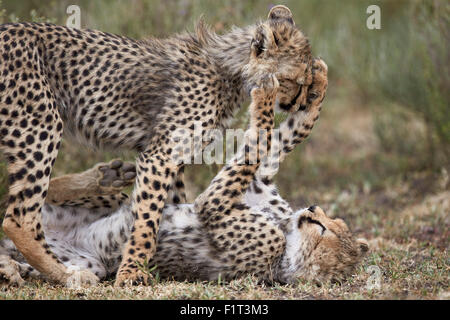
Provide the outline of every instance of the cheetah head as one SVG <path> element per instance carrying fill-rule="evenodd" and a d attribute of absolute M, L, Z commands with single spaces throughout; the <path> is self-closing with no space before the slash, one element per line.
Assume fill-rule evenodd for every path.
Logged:
<path fill-rule="evenodd" d="M 352 274 L 357 266 L 369 250 L 368 242 L 364 239 L 355 239 L 346 224 L 342 219 L 332 219 L 328 217 L 322 209 L 316 206 L 313 206 L 309 208 L 301 210 L 295 213 L 291 222 L 291 229 L 286 236 L 285 269 L 285 278 L 286 282 L 295 282 L 296 279 L 304 279 L 320 283 L 331 281 L 339 281 Z"/>
<path fill-rule="evenodd" d="M 308 87 L 312 82 L 312 61 L 311 48 L 307 38 L 296 26 L 291 11 L 285 6 L 279 5 L 272 8 L 268 15 L 268 19 L 257 26 L 252 42 L 251 49 L 251 56 L 248 71 L 248 76 L 251 80 L 252 76 L 255 81 L 268 73 L 274 73 L 280 84 L 277 97 L 277 104 L 282 110 L 296 112 L 301 105 L 306 105 L 308 91 Z"/>

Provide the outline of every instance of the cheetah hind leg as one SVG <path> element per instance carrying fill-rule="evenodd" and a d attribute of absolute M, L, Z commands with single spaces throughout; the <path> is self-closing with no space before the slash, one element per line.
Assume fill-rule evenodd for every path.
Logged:
<path fill-rule="evenodd" d="M 2 148 L 8 162 L 9 192 L 8 203 L 2 226 L 6 235 L 11 239 L 30 265 L 40 272 L 49 280 L 56 283 L 67 285 L 67 281 L 72 275 L 52 251 L 45 238 L 43 226 L 41 220 L 41 209 L 47 197 L 50 179 L 51 170 L 57 155 L 62 134 L 63 125 L 56 108 L 55 99 L 43 96 L 39 101 L 28 100 L 22 103 L 35 110 L 42 110 L 31 115 L 36 116 L 32 122 L 38 122 L 32 125 L 29 118 L 21 122 L 22 128 L 18 122 L 11 121 L 6 114 L 2 119 L 11 123 L 9 127 L 2 126 Z M 80 281 L 87 284 L 99 279 L 93 274 L 85 275 L 90 271 L 84 271 Z M 12 94 L 10 98 L 11 109 L 20 107 L 19 102 Z M 44 81 L 40 81 L 40 86 L 51 94 L 51 90 Z M 45 124 L 46 119 L 52 120 L 53 126 Z"/>
<path fill-rule="evenodd" d="M 90 209 L 101 208 L 106 208 L 115 209 L 119 207 L 124 203 L 128 202 L 129 198 L 126 194 L 121 192 L 124 188 L 133 184 L 136 176 L 136 169 L 133 163 L 124 162 L 120 160 L 113 160 L 107 163 L 99 163 L 92 168 L 80 173 L 67 175 L 50 180 L 49 195 L 48 193 L 47 202 L 54 205 L 82 207 Z"/>

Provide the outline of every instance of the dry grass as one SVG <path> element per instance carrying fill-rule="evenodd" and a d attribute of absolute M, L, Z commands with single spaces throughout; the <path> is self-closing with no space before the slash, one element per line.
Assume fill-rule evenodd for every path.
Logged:
<path fill-rule="evenodd" d="M 251 277 L 243 278 L 223 284 L 215 282 L 197 282 L 193 283 L 169 281 L 160 281 L 149 287 L 117 288 L 112 287 L 113 280 L 107 281 L 93 288 L 79 289 L 69 289 L 58 286 L 54 286 L 38 281 L 34 281 L 21 288 L 0 288 L 0 299 L 140 299 L 270 299 L 450 299 L 449 282 L 448 278 L 449 266 L 447 253 L 432 246 L 425 246 L 416 240 L 403 244 L 381 238 L 375 238 L 370 241 L 373 250 L 355 275 L 342 284 L 327 284 L 320 286 L 313 284 L 300 282 L 295 285 L 273 285 L 259 284 Z M 371 265 L 377 265 L 381 271 L 381 277 L 380 288 L 368 289 L 367 285 L 370 274 L 367 269 Z"/>

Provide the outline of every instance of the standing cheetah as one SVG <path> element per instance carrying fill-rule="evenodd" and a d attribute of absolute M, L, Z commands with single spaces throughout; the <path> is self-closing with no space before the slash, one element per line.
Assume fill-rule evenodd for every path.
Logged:
<path fill-rule="evenodd" d="M 173 144 L 170 133 L 179 128 L 192 130 L 197 121 L 203 130 L 225 127 L 250 91 L 261 78 L 274 73 L 286 91 L 280 90 L 276 99 L 281 109 L 290 110 L 305 108 L 307 87 L 311 82 L 311 50 L 308 40 L 296 27 L 289 9 L 281 5 L 272 8 L 266 21 L 244 28 L 237 28 L 223 35 L 217 35 L 199 22 L 195 34 L 184 34 L 165 39 L 151 39 L 139 41 L 98 31 L 73 29 L 49 24 L 21 23 L 0 25 L 0 141 L 8 164 L 9 182 L 9 198 L 3 226 L 4 230 L 31 265 L 54 281 L 64 284 L 71 274 L 54 254 L 45 239 L 40 214 L 48 192 L 50 174 L 59 148 L 63 131 L 83 143 L 97 147 L 124 148 L 136 150 L 139 154 L 136 162 L 137 174 L 133 196 L 132 212 L 136 219 L 128 242 L 124 249 L 122 263 L 117 274 L 116 284 L 133 283 L 147 283 L 147 275 L 139 270 L 138 265 L 150 261 L 156 251 L 156 239 L 162 211 L 172 185 L 183 187 L 181 180 L 182 166 L 172 161 Z M 179 201 L 185 200 L 181 189 Z"/>
<path fill-rule="evenodd" d="M 215 280 L 219 278 L 228 280 L 250 272 L 264 280 L 294 283 L 300 278 L 317 281 L 338 280 L 350 273 L 368 250 L 365 240 L 355 240 L 342 220 L 328 218 L 319 207 L 314 206 L 294 212 L 287 203 L 278 193 L 269 176 L 264 177 L 257 170 L 259 164 L 239 164 L 233 161 L 217 175 L 206 191 L 192 204 L 167 205 L 163 213 L 157 248 L 153 263 L 161 276 L 181 280 Z M 55 253 L 67 267 L 86 268 L 100 278 L 111 276 L 117 271 L 121 260 L 121 250 L 129 238 L 134 219 L 129 204 L 119 188 L 134 178 L 133 167 L 115 160 L 111 164 L 100 164 L 84 173 L 52 179 L 49 191 L 53 186 L 63 191 L 64 196 L 50 191 L 43 209 L 43 221 L 49 244 Z M 307 137 L 319 114 L 327 83 L 326 66 L 321 60 L 316 60 L 313 67 L 314 81 L 308 92 L 309 101 L 306 109 L 291 114 L 281 125 L 281 160 L 285 157 L 293 148 Z M 42 277 L 39 273 L 26 263 L 9 240 L 3 240 L 0 245 L 0 274 L 11 284 L 23 284 L 23 277 Z M 273 102 L 276 88 L 269 85 L 252 91 L 251 123 L 250 130 L 263 127 L 269 130 L 273 125 L 272 103 L 263 104 L 269 101 Z"/>

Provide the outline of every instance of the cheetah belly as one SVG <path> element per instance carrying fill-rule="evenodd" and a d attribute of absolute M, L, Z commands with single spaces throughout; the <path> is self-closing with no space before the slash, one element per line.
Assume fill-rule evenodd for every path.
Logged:
<path fill-rule="evenodd" d="M 176 206 L 170 205 L 165 208 L 162 221 L 158 235 L 157 251 L 155 257 L 155 262 L 158 271 L 161 276 L 182 280 L 187 279 L 195 279 L 210 280 L 216 278 L 223 268 L 223 264 L 211 254 L 210 247 L 205 229 L 199 220 L 192 204 L 185 204 Z"/>
<path fill-rule="evenodd" d="M 43 225 L 48 243 L 54 252 L 63 262 L 67 266 L 78 266 L 82 268 L 90 268 L 93 264 L 95 271 L 102 269 L 98 274 L 101 278 L 115 273 L 120 265 L 122 251 L 129 238 L 134 220 L 129 205 L 124 205 L 114 212 L 109 214 L 103 209 L 94 210 L 77 207 L 61 207 L 49 205 L 45 205 L 42 211 Z M 216 278 L 223 268 L 223 264 L 211 257 L 208 241 L 201 223 L 198 219 L 191 203 L 181 205 L 167 205 L 164 210 L 158 237 L 157 251 L 152 264 L 157 266 L 156 270 L 161 276 L 177 279 L 205 279 Z"/>

